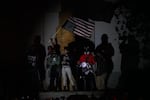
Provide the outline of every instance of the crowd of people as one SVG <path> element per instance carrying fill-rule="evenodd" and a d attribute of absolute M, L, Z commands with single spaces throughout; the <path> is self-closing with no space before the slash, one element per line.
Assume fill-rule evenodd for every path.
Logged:
<path fill-rule="evenodd" d="M 114 55 L 114 49 L 111 43 L 109 43 L 107 34 L 103 34 L 101 37 L 101 42 L 98 46 L 93 49 L 87 44 L 85 44 L 83 48 L 83 52 L 80 52 L 80 56 L 78 53 L 76 47 L 70 49 L 68 45 L 68 47 L 64 47 L 64 51 L 62 54 L 60 51 L 60 46 L 57 42 L 57 39 L 55 39 L 55 42 L 51 41 L 53 43 L 47 47 L 47 55 L 45 49 L 43 45 L 41 45 L 40 40 L 40 36 L 36 37 L 33 45 L 27 53 L 27 64 L 29 72 L 32 77 L 31 79 L 32 87 L 32 88 L 35 87 L 35 92 L 37 88 L 39 85 L 39 90 L 56 91 L 87 91 L 100 90 L 107 89 L 108 81 L 114 67 L 113 60 L 112 62 L 112 58 Z M 133 67 L 137 67 L 138 59 L 139 47 L 138 43 L 135 39 L 135 37 L 131 35 L 120 44 L 119 48 L 122 55 L 121 68 L 122 73 L 121 77 L 127 76 L 129 70 L 132 71 L 132 67 L 134 71 L 135 71 Z M 46 72 L 48 72 L 48 74 L 47 74 L 50 79 L 49 85 L 45 90 L 43 82 L 45 79 Z M 120 86 L 123 85 L 121 80 L 120 79 L 119 84 Z M 131 59 L 134 60 L 134 61 L 129 60 Z M 128 41 L 128 43 L 125 42 Z"/>
<path fill-rule="evenodd" d="M 36 36 L 34 43 L 27 53 L 27 65 L 32 75 L 34 71 L 34 75 L 40 80 L 40 85 L 39 83 L 40 89 L 44 89 L 43 82 L 45 78 L 46 73 L 44 72 L 48 72 L 48 75 L 50 79 L 50 83 L 47 89 L 47 90 L 52 91 L 58 91 L 63 90 L 61 91 L 71 90 L 69 91 L 76 90 L 98 90 L 102 89 L 107 88 L 107 82 L 113 68 L 112 56 L 114 55 L 114 49 L 111 44 L 112 43 L 108 43 L 108 35 L 104 34 L 101 39 L 102 39 L 102 43 L 95 48 L 97 49 L 89 48 L 91 47 L 87 44 L 83 47 L 83 51 L 80 56 L 76 59 L 74 58 L 75 54 L 71 51 L 69 47 L 64 47 L 64 51 L 62 54 L 60 51 L 60 46 L 57 42 L 56 38 L 55 41 L 51 41 L 51 45 L 48 46 L 47 51 L 47 55 L 43 45 L 40 42 L 40 36 Z M 46 66 L 44 66 L 45 61 L 46 62 Z"/>
<path fill-rule="evenodd" d="M 46 58 L 46 67 L 48 71 L 51 74 L 48 74 L 50 78 L 50 84 L 48 88 L 48 90 L 52 91 L 65 90 L 63 91 L 70 90 L 70 91 L 75 90 L 99 90 L 107 88 L 107 82 L 110 75 L 113 69 L 113 66 L 112 57 L 114 54 L 114 49 L 111 44 L 112 43 L 108 43 L 108 36 L 105 34 L 104 34 L 101 39 L 102 39 L 102 43 L 95 48 L 97 49 L 89 48 L 91 47 L 87 44 L 83 47 L 83 51 L 79 57 L 75 57 L 75 56 L 74 52 L 73 54 L 69 47 L 65 47 L 64 49 L 64 53 L 62 55 L 59 50 L 60 46 L 57 44 L 57 40 L 56 39 L 56 43 L 51 43 L 53 44 L 48 47 L 48 54 Z M 77 59 L 74 58 L 79 58 Z"/>

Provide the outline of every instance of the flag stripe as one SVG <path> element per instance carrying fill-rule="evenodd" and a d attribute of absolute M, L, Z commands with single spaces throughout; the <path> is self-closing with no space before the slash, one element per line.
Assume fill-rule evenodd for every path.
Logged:
<path fill-rule="evenodd" d="M 87 36 L 86 36 L 76 31 L 74 31 L 74 34 L 78 35 L 82 37 L 88 38 L 89 39 L 91 37 Z"/>
<path fill-rule="evenodd" d="M 87 22 L 81 19 L 79 21 L 79 18 L 73 18 L 75 17 L 71 18 L 71 16 L 69 20 L 73 23 L 77 25 L 79 25 L 83 27 L 87 30 L 94 30 L 94 23 L 92 22 Z"/>
<path fill-rule="evenodd" d="M 79 30 L 83 32 L 88 35 L 92 34 L 90 33 L 92 32 L 84 30 L 80 27 L 78 27 L 74 28 L 75 31 Z"/>
<path fill-rule="evenodd" d="M 91 35 L 89 34 L 84 32 L 78 29 L 76 29 L 72 32 L 78 32 L 76 33 L 82 34 L 88 37 Z"/>
<path fill-rule="evenodd" d="M 94 34 L 95 25 L 94 21 L 90 20 L 90 19 L 87 21 L 84 20 L 79 18 L 73 17 L 69 17 L 68 20 L 70 22 L 74 25 L 73 31 L 72 32 L 77 35 L 87 38 L 90 38 L 92 34 L 93 32 Z"/>
<path fill-rule="evenodd" d="M 94 27 L 94 23 L 93 23 L 86 21 L 83 20 L 78 18 L 74 17 L 75 20 L 79 21 L 92 26 Z"/>
<path fill-rule="evenodd" d="M 76 22 L 76 24 L 77 26 L 82 28 L 87 31 L 92 32 L 94 30 L 92 28 L 86 25 L 84 25 L 81 23 Z"/>

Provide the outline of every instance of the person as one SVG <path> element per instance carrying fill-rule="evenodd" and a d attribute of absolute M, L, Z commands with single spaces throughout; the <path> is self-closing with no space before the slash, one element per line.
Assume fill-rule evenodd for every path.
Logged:
<path fill-rule="evenodd" d="M 51 91 L 55 91 L 60 90 L 60 73 L 61 69 L 60 64 L 60 55 L 57 54 L 55 50 L 56 49 L 54 49 L 51 54 L 47 59 L 47 68 L 51 69 L 50 70 L 50 74 L 49 72 L 50 78 L 50 85 L 49 90 Z M 55 83 L 56 81 L 56 85 Z"/>
<path fill-rule="evenodd" d="M 52 38 L 51 37 L 51 41 L 53 49 L 55 50 L 58 55 L 60 55 L 60 45 L 58 43 L 57 38 L 53 39 L 55 40 L 54 42 Z"/>
<path fill-rule="evenodd" d="M 27 51 L 26 57 L 27 61 L 26 63 L 27 65 L 27 70 L 26 68 L 27 72 L 26 77 L 28 80 L 27 80 L 29 84 L 29 87 L 27 88 L 32 89 L 27 92 L 31 92 L 32 97 L 36 96 L 37 97 L 39 90 L 43 88 L 43 82 L 45 78 L 45 68 L 44 64 L 46 53 L 44 45 L 43 45 L 39 42 L 41 42 L 41 38 L 38 34 L 37 36 L 35 36 L 33 43 L 31 46 Z"/>
<path fill-rule="evenodd" d="M 49 63 L 49 60 L 51 56 L 53 51 L 53 48 L 50 44 L 47 48 L 48 52 L 46 58 L 46 68 L 45 81 L 45 85 L 44 86 L 45 90 L 48 90 L 50 85 L 50 75 L 51 67 Z"/>
<path fill-rule="evenodd" d="M 70 87 L 69 89 L 71 90 L 75 90 L 75 82 L 74 78 L 72 74 L 71 68 L 70 64 L 71 66 L 70 62 L 71 64 L 70 59 L 70 57 L 69 52 L 67 47 L 64 47 L 64 55 L 63 53 L 61 62 L 62 68 L 62 90 L 65 90 L 66 92 L 67 88 L 67 77 L 69 79 Z"/>
<path fill-rule="evenodd" d="M 134 35 L 130 35 L 130 34 L 125 38 L 124 38 L 122 42 L 121 42 L 119 46 L 120 52 L 122 54 L 121 65 L 121 73 L 120 82 L 119 84 L 121 88 L 130 89 L 128 88 L 132 89 L 135 85 L 131 85 L 134 83 L 137 84 L 135 83 L 138 71 L 139 54 L 139 44 L 137 40 L 136 40 Z"/>
<path fill-rule="evenodd" d="M 114 49 L 111 43 L 108 42 L 108 38 L 107 34 L 103 34 L 101 37 L 102 43 L 97 46 L 95 50 L 96 59 L 97 63 L 97 67 L 96 74 L 97 78 L 96 76 L 97 79 L 95 80 L 99 81 L 95 83 L 98 83 L 97 86 L 98 89 L 106 89 L 107 87 L 108 80 L 110 76 L 110 73 L 111 75 L 113 69 L 113 65 L 112 56 L 114 56 Z"/>
<path fill-rule="evenodd" d="M 143 66 L 142 73 L 139 74 L 143 77 L 144 77 L 141 82 L 141 88 L 142 88 L 140 93 L 143 94 L 144 98 L 147 99 L 145 98 L 150 98 L 149 93 L 148 93 L 145 91 L 150 89 L 150 85 L 149 85 L 150 83 L 149 79 L 150 81 L 149 75 L 150 77 L 150 66 L 149 68 L 150 64 L 150 51 L 149 53 L 150 49 L 150 45 L 149 47 L 150 43 L 150 34 L 148 33 L 144 36 L 146 37 L 142 40 L 143 44 L 143 48 L 142 46 L 141 51 L 142 57 L 141 57 L 143 61 L 142 60 L 143 64 L 142 62 Z"/>
<path fill-rule="evenodd" d="M 96 90 L 95 76 L 94 73 L 94 66 L 96 63 L 95 58 L 91 51 L 90 50 L 89 46 L 85 46 L 84 48 L 84 52 L 80 57 L 79 61 L 78 62 L 80 68 L 81 66 L 81 75 L 80 76 L 82 80 L 83 78 L 82 82 L 83 81 L 82 83 L 85 83 L 81 85 L 83 86 L 81 89 L 86 90 L 94 90 L 95 89 Z M 85 88 L 82 88 L 84 87 L 85 85 Z"/>

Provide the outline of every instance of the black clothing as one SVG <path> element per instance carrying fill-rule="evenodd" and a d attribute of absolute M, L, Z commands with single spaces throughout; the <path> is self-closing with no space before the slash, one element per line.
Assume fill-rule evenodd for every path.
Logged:
<path fill-rule="evenodd" d="M 110 43 L 106 44 L 101 44 L 97 46 L 95 51 L 96 55 L 97 67 L 98 65 L 96 73 L 98 75 L 104 74 L 102 73 L 108 72 L 108 73 L 112 72 L 113 68 L 112 56 L 114 55 L 114 49 Z"/>
<path fill-rule="evenodd" d="M 36 67 L 38 70 L 40 75 L 40 79 L 42 82 L 45 78 L 45 71 L 44 62 L 46 54 L 45 47 L 41 44 L 36 44 L 32 45 L 32 47 L 28 50 L 27 54 L 29 58 L 30 55 L 30 57 L 34 57 L 35 58 L 30 61 L 32 62 L 27 62 L 29 67 L 31 68 L 32 67 Z M 32 61 L 33 60 L 35 61 Z"/>
<path fill-rule="evenodd" d="M 111 73 L 112 73 L 113 68 L 113 64 L 112 57 L 114 54 L 114 49 L 111 44 L 112 43 L 106 43 L 108 42 L 104 43 L 103 43 L 97 46 L 95 51 L 96 55 L 97 67 L 96 75 L 99 76 L 97 75 L 101 75 L 105 73 L 107 74 L 105 80 L 105 88 L 107 88 L 107 83 Z"/>
<path fill-rule="evenodd" d="M 26 57 L 26 65 L 24 79 L 25 83 L 24 84 L 26 88 L 25 88 L 27 92 L 28 95 L 30 92 L 31 96 L 36 97 L 38 96 L 38 92 L 43 88 L 43 83 L 42 85 L 44 78 L 45 80 L 45 71 L 44 62 L 46 54 L 45 47 L 41 44 L 33 44 L 29 49 L 27 52 Z"/>

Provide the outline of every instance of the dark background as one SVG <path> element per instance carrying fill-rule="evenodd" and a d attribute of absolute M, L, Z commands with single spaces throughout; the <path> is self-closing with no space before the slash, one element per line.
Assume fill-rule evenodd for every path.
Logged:
<path fill-rule="evenodd" d="M 38 0 L 40 1 L 32 0 L 27 0 L 21 1 L 18 0 L 14 1 L 4 1 L 0 3 L 0 30 L 1 36 L 0 40 L 1 50 L 0 55 L 1 55 L 0 59 L 1 63 L 0 64 L 18 64 L 18 60 L 21 60 L 23 51 L 26 47 L 29 38 L 33 32 L 36 23 L 39 19 L 44 17 L 44 14 L 50 10 L 52 11 L 55 6 L 57 5 L 58 1 L 59 0 Z M 141 12 L 145 14 L 145 16 L 148 16 L 149 14 L 148 10 L 149 6 L 147 2 L 142 0 L 117 0 L 118 1 L 116 2 L 106 2 L 103 0 L 88 0 L 84 1 L 78 0 L 61 0 L 61 7 L 62 11 L 67 9 L 72 11 L 74 15 L 86 18 L 92 18 L 93 20 L 110 22 L 111 18 L 112 18 L 113 12 L 116 6 L 123 3 L 125 5 L 129 8 L 131 8 L 135 13 L 139 13 Z M 116 0 L 112 0 L 112 1 L 116 1 Z M 148 21 L 148 17 L 146 17 L 147 19 Z"/>
<path fill-rule="evenodd" d="M 50 10 L 54 10 L 52 9 L 57 5 L 58 1 L 56 0 L 14 0 L 12 1 L 1 1 L 0 4 L 0 57 L 0 81 L 1 79 L 0 88 L 2 88 L 0 92 L 0 94 L 5 97 L 11 95 L 16 95 L 18 91 L 17 89 L 21 78 L 24 54 L 28 43 L 28 41 L 32 33 L 36 23 L 39 19 L 44 17 L 44 14 Z M 91 18 L 98 21 L 104 21 L 109 22 L 112 16 L 114 10 L 117 5 L 124 3 L 127 7 L 132 9 L 136 14 L 139 13 L 144 13 L 145 16 L 149 15 L 149 5 L 148 1 L 140 0 L 119 0 L 116 2 L 106 2 L 102 0 L 63 0 L 61 1 L 62 7 L 62 11 L 65 10 L 70 10 L 77 16 L 83 17 L 86 18 L 90 17 Z M 146 16 L 147 20 L 149 20 L 148 17 L 147 18 Z"/>

